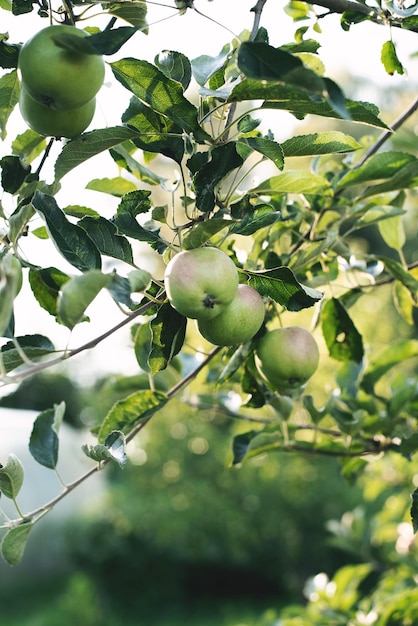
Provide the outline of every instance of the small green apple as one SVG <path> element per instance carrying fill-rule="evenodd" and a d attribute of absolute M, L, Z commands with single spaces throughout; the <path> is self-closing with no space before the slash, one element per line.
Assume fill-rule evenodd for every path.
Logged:
<path fill-rule="evenodd" d="M 55 137 L 74 138 L 83 132 L 89 125 L 93 118 L 95 110 L 95 97 L 84 105 L 72 110 L 54 110 L 47 107 L 32 99 L 24 87 L 22 88 L 19 97 L 19 106 L 22 117 L 31 129 L 41 135 Z"/>
<path fill-rule="evenodd" d="M 105 72 L 103 57 L 98 54 L 90 54 L 74 49 L 58 46 L 53 39 L 62 34 L 83 38 L 88 37 L 88 33 L 80 29 L 67 25 L 46 27 L 37 33 L 24 44 L 20 50 L 18 60 L 18 66 L 21 75 L 22 83 L 33 99 L 47 107 L 58 110 L 68 110 L 78 108 L 86 104 L 94 98 L 103 83 Z"/>
<path fill-rule="evenodd" d="M 319 351 L 317 343 L 309 331 L 299 326 L 292 326 L 276 329 L 268 332 L 261 338 L 256 350 L 259 361 L 259 367 L 261 372 L 274 388 L 281 392 L 301 388 L 315 372 L 319 362 Z"/>
<path fill-rule="evenodd" d="M 199 333 L 207 340 L 215 345 L 222 346 L 228 346 L 246 342 L 250 340 L 258 331 L 263 323 L 265 312 L 263 300 L 257 291 L 248 285 L 240 284 L 236 295 L 230 304 L 226 307 L 213 319 L 198 319 L 197 322 Z"/>
<path fill-rule="evenodd" d="M 214 247 L 203 247 L 190 250 L 185 250 L 175 255 L 167 265 L 164 278 L 167 295 L 170 303 L 178 312 L 188 318 L 201 319 L 212 319 L 221 313 L 223 309 L 231 303 L 237 293 L 238 285 L 238 272 L 233 262 L 227 254 Z"/>

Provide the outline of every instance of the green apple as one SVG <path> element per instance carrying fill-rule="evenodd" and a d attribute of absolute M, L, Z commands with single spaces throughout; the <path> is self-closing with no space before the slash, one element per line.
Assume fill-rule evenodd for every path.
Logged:
<path fill-rule="evenodd" d="M 228 346 L 246 342 L 250 340 L 258 331 L 263 323 L 265 312 L 263 300 L 257 291 L 248 285 L 240 284 L 236 295 L 230 304 L 226 307 L 213 320 L 201 319 L 197 320 L 198 330 L 203 337 L 215 345 L 222 346 Z"/>
<path fill-rule="evenodd" d="M 89 125 L 93 118 L 95 110 L 95 98 L 82 106 L 75 109 L 66 111 L 62 110 L 54 110 L 47 107 L 32 99 L 24 87 L 22 88 L 19 97 L 19 107 L 23 118 L 30 128 L 41 135 L 55 137 L 74 138 L 83 132 Z"/>
<path fill-rule="evenodd" d="M 97 54 L 88 54 L 80 50 L 75 46 L 70 49 L 57 45 L 54 39 L 62 35 L 71 35 L 81 38 L 85 38 L 89 35 L 83 30 L 68 25 L 48 26 L 37 33 L 24 44 L 19 52 L 18 65 L 21 75 L 22 83 L 33 99 L 52 109 L 61 110 L 67 110 L 81 107 L 92 100 L 103 84 L 105 69 L 103 57 Z"/>
<path fill-rule="evenodd" d="M 227 254 L 214 247 L 203 247 L 184 251 L 175 255 L 167 265 L 164 278 L 167 295 L 170 303 L 178 312 L 188 318 L 201 319 L 212 319 L 219 315 L 223 309 L 231 303 L 237 293 L 238 285 L 238 272 L 233 262 Z"/>
<path fill-rule="evenodd" d="M 301 388 L 315 372 L 319 362 L 319 351 L 317 343 L 309 331 L 299 326 L 292 326 L 268 331 L 261 339 L 256 350 L 259 361 L 259 367 L 261 372 L 274 388 L 281 391 Z"/>

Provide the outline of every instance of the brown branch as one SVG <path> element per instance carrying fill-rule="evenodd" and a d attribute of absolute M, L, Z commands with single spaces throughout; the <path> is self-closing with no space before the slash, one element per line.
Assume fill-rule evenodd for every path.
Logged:
<path fill-rule="evenodd" d="M 366 160 L 376 153 L 384 143 L 392 137 L 394 131 L 398 130 L 416 111 L 418 108 L 418 96 L 407 109 L 394 121 L 389 130 L 383 132 L 373 145 L 368 149 L 355 167 L 359 167 L 364 164 Z"/>
<path fill-rule="evenodd" d="M 302 0 L 302 2 L 306 2 L 307 4 L 316 5 L 326 8 L 332 13 L 336 13 L 341 14 L 345 12 L 359 12 L 367 15 L 371 15 L 376 14 L 376 9 L 360 3 L 350 0 L 316 0 L 313 2 L 307 2 L 307 0 Z"/>

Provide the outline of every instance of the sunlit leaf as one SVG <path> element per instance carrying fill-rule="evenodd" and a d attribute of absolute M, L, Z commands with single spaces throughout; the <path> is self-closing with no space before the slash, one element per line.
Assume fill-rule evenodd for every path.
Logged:
<path fill-rule="evenodd" d="M 20 85 L 16 70 L 15 70 L 0 77 L 0 138 L 5 140 L 6 134 L 6 124 L 10 115 L 18 101 L 19 95 Z"/>
<path fill-rule="evenodd" d="M 97 191 L 109 194 L 117 197 L 121 197 L 125 194 L 136 190 L 137 186 L 131 181 L 129 181 L 125 178 L 119 176 L 111 179 L 110 178 L 96 179 L 92 180 L 86 185 L 86 189 Z"/>
<path fill-rule="evenodd" d="M 355 139 L 339 131 L 330 131 L 327 132 L 296 136 L 284 141 L 280 144 L 285 157 L 302 156 L 312 156 L 324 154 L 343 153 L 354 151 L 362 147 Z"/>
<path fill-rule="evenodd" d="M 146 19 L 147 11 L 147 3 L 143 1 L 131 1 L 129 2 L 112 2 L 108 5 L 106 7 L 107 12 L 135 26 L 144 33 L 148 33 L 148 27 Z"/>
<path fill-rule="evenodd" d="M 297 170 L 293 171 L 287 171 L 277 176 L 272 177 L 259 184 L 256 188 L 252 189 L 251 192 L 261 195 L 271 195 L 277 193 L 315 194 L 320 193 L 326 193 L 330 188 L 329 182 L 324 178 L 316 174 L 312 174 L 308 171 Z"/>
<path fill-rule="evenodd" d="M 381 60 L 385 69 L 388 74 L 393 75 L 395 72 L 401 75 L 405 73 L 402 65 L 397 55 L 395 46 L 392 40 L 388 40 L 383 44 L 381 54 Z"/>
<path fill-rule="evenodd" d="M 157 68 L 146 61 L 129 58 L 125 58 L 110 64 L 113 72 L 119 82 L 154 110 L 166 116 L 188 133 L 193 133 L 196 141 L 204 141 L 210 138 L 198 123 L 196 107 L 183 96 L 181 84 L 169 79 Z"/>

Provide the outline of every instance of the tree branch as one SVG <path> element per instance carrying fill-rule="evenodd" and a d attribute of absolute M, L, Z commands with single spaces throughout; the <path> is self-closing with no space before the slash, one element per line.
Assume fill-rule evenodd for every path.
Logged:
<path fill-rule="evenodd" d="M 383 132 L 373 145 L 368 149 L 360 160 L 356 167 L 359 167 L 365 163 L 367 159 L 376 153 L 384 143 L 392 137 L 394 131 L 398 129 L 415 113 L 418 108 L 418 96 L 407 109 L 394 121 L 389 130 Z"/>
<path fill-rule="evenodd" d="M 328 9 L 332 13 L 336 13 L 341 14 L 348 11 L 353 12 L 357 12 L 369 15 L 375 14 L 376 10 L 373 8 L 355 1 L 351 0 L 316 0 L 313 2 L 309 2 L 306 0 L 301 1 L 308 4 L 321 6 Z"/>
<path fill-rule="evenodd" d="M 45 504 L 15 520 L 11 520 L 8 525 L 11 527 L 16 526 L 24 522 L 35 521 L 41 516 L 49 511 L 58 503 L 76 488 L 97 472 L 102 469 L 110 463 L 110 459 L 106 459 L 97 464 L 71 483 L 67 485 L 63 491 Z M 203 361 L 199 365 L 168 391 L 166 395 L 169 401 L 173 398 L 191 382 L 207 365 L 220 351 L 222 347 L 217 347 L 211 351 Z M 153 417 L 155 413 L 146 420 L 134 428 L 126 437 L 127 443 L 135 437 Z"/>

